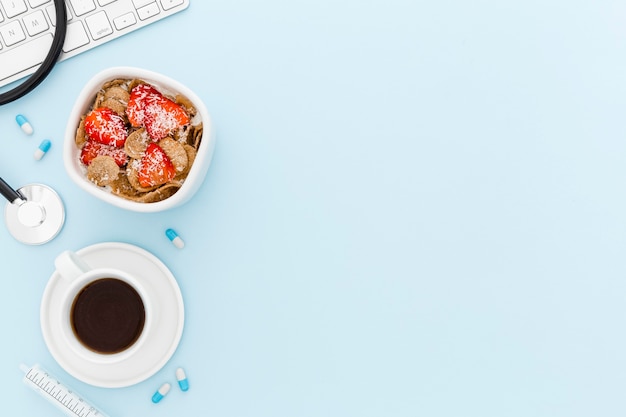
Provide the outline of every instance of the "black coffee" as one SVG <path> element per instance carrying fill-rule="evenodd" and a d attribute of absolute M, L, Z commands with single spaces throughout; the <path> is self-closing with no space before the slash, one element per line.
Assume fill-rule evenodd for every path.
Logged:
<path fill-rule="evenodd" d="M 72 328 L 79 341 L 87 348 L 98 353 L 111 354 L 120 352 L 128 348 L 137 341 L 143 329 L 145 321 L 145 309 L 140 296 L 132 286 L 121 280 L 114 278 L 102 278 L 91 283 L 82 289 L 74 300 L 70 314 Z"/>

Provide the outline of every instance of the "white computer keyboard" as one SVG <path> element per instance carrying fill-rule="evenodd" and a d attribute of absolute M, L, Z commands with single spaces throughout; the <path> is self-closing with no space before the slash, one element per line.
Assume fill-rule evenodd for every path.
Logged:
<path fill-rule="evenodd" d="M 183 10 L 189 6 L 189 0 L 65 0 L 68 18 L 67 34 L 60 60 L 64 60 L 131 32 Z M 52 43 L 55 20 L 54 0 L 0 0 L 0 87 L 10 83 L 34 72 L 43 61 Z"/>

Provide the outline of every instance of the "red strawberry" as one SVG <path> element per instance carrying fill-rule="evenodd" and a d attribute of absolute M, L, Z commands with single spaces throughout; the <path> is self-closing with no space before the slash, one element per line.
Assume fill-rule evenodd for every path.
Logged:
<path fill-rule="evenodd" d="M 91 111 L 85 118 L 84 123 L 85 131 L 89 138 L 103 144 L 119 147 L 123 146 L 128 134 L 123 118 L 109 108 L 104 107 L 100 107 Z"/>
<path fill-rule="evenodd" d="M 120 148 L 100 143 L 93 140 L 88 140 L 81 149 L 80 160 L 85 165 L 89 165 L 95 157 L 104 155 L 113 157 L 117 165 L 121 167 L 127 163 L 127 156 L 123 148 Z"/>
<path fill-rule="evenodd" d="M 146 105 L 155 98 L 161 95 L 156 89 L 148 84 L 140 84 L 132 88 L 126 111 L 127 116 L 132 126 L 139 127 L 143 125 L 143 121 Z"/>
<path fill-rule="evenodd" d="M 157 141 L 167 136 L 174 130 L 190 123 L 190 119 L 184 108 L 171 100 L 167 98 L 150 85 L 141 84 L 133 88 L 127 107 L 127 115 L 130 121 L 133 126 L 145 126 L 146 130 L 151 138 L 155 141 Z"/>
<path fill-rule="evenodd" d="M 182 107 L 168 99 L 164 98 L 163 100 L 153 105 L 148 106 L 144 120 L 146 131 L 153 140 L 157 141 L 166 137 L 176 129 L 189 124 L 189 118 Z"/>
<path fill-rule="evenodd" d="M 141 186 L 147 188 L 164 184 L 168 182 L 174 178 L 176 174 L 176 170 L 170 159 L 165 153 L 162 148 L 155 143 L 151 142 L 148 146 L 140 161 L 140 165 L 138 171 L 138 181 Z"/>

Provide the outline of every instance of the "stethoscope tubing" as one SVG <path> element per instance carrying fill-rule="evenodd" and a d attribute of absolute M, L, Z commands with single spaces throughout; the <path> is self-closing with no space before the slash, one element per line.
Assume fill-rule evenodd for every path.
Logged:
<path fill-rule="evenodd" d="M 19 200 L 23 200 L 23 196 L 17 191 L 10 186 L 4 179 L 0 177 L 0 194 L 6 198 L 11 204 L 19 203 Z"/>
<path fill-rule="evenodd" d="M 56 63 L 62 51 L 63 43 L 64 45 L 67 29 L 67 13 L 64 0 L 54 0 L 56 16 L 56 22 L 55 31 L 51 47 L 47 55 L 42 63 L 36 71 L 25 81 L 14 88 L 4 93 L 0 94 L 0 106 L 14 101 L 24 96 L 36 88 L 49 74 Z"/>

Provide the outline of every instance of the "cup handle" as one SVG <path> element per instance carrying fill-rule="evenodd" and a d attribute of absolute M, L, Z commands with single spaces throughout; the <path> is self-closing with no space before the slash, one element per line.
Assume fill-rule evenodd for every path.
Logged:
<path fill-rule="evenodd" d="M 79 255 L 72 251 L 66 250 L 57 257 L 54 262 L 57 272 L 65 279 L 71 281 L 77 278 L 86 272 L 92 269 Z"/>

